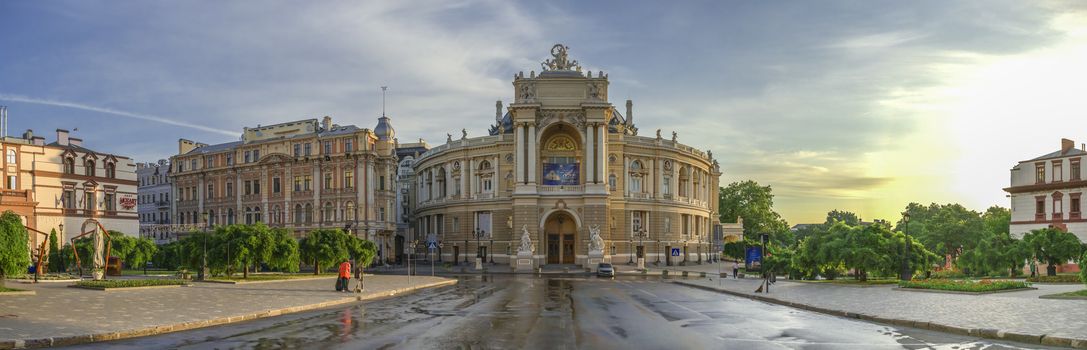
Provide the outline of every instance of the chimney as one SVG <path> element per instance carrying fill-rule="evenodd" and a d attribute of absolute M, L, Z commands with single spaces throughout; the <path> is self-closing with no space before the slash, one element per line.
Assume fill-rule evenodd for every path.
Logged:
<path fill-rule="evenodd" d="M 25 133 L 24 131 L 23 138 L 26 140 L 31 141 L 34 137 L 33 132 L 31 129 L 27 129 Z"/>
<path fill-rule="evenodd" d="M 1063 138 L 1061 140 L 1061 153 L 1065 153 L 1073 149 L 1074 149 L 1074 142 L 1075 141 Z"/>
<path fill-rule="evenodd" d="M 628 99 L 626 102 L 626 122 L 627 126 L 632 126 L 633 124 L 632 100 Z"/>
<path fill-rule="evenodd" d="M 82 146 L 82 139 L 80 138 L 69 137 L 69 144 L 76 146 Z"/>
<path fill-rule="evenodd" d="M 324 116 L 322 120 L 322 128 L 326 131 L 330 131 L 331 129 L 330 128 L 332 124 L 332 120 L 330 116 Z"/>
<path fill-rule="evenodd" d="M 33 144 L 39 146 L 44 146 L 45 144 L 45 138 L 41 136 L 33 136 L 32 141 Z"/>
<path fill-rule="evenodd" d="M 69 143 L 69 131 L 64 129 L 56 129 L 57 139 L 57 144 L 63 146 L 67 146 Z"/>

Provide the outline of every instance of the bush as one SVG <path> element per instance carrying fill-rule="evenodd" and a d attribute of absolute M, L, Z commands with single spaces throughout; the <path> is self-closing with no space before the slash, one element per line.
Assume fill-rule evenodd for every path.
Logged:
<path fill-rule="evenodd" d="M 948 279 L 965 278 L 968 276 L 960 270 L 953 270 L 949 269 L 947 270 L 943 270 L 934 272 L 930 275 L 932 279 Z"/>
<path fill-rule="evenodd" d="M 1056 276 L 1040 276 L 1027 278 L 1026 280 L 1030 282 L 1047 283 L 1081 283 L 1081 277 L 1074 275 L 1058 275 Z"/>
<path fill-rule="evenodd" d="M 92 280 L 84 281 L 78 281 L 75 285 L 80 287 L 97 288 L 124 288 L 141 287 L 154 286 L 177 285 L 186 285 L 190 283 L 187 281 L 175 279 L 124 279 L 122 280 L 100 280 L 96 281 Z"/>
<path fill-rule="evenodd" d="M 1081 281 L 1085 284 L 1087 284 L 1087 251 L 1085 251 L 1082 258 L 1081 258 L 1079 262 L 1080 270 L 1080 275 Z"/>
<path fill-rule="evenodd" d="M 1031 285 L 1026 282 L 1013 281 L 1007 280 L 989 280 L 987 279 L 979 281 L 963 280 L 948 280 L 944 279 L 940 280 L 928 279 L 930 280 L 923 280 L 903 281 L 898 284 L 900 288 L 928 289 L 969 292 L 986 292 L 1012 289 L 1027 288 Z"/>

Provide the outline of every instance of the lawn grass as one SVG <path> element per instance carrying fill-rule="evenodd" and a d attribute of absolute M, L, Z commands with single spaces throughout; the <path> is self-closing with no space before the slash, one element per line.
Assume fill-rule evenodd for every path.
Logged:
<path fill-rule="evenodd" d="M 138 287 L 161 286 L 184 285 L 190 284 L 188 281 L 176 279 L 127 279 L 119 280 L 116 279 L 112 280 L 101 280 L 97 281 L 91 280 L 77 282 L 74 286 L 89 288 L 131 288 Z"/>
<path fill-rule="evenodd" d="M 897 279 L 870 279 L 866 281 L 862 281 L 853 279 L 836 279 L 832 280 L 799 280 L 800 282 L 817 283 L 829 284 L 852 285 L 886 285 L 899 283 Z"/>
<path fill-rule="evenodd" d="M 247 278 L 243 278 L 242 275 L 224 276 L 217 276 L 206 279 L 212 281 L 268 281 L 281 280 L 304 279 L 319 277 L 335 276 L 331 274 L 314 275 L 311 273 L 302 273 L 298 274 L 250 274 Z"/>
<path fill-rule="evenodd" d="M 19 292 L 26 291 L 21 289 L 8 288 L 4 287 L 0 287 L 0 293 L 7 292 Z"/>
<path fill-rule="evenodd" d="M 917 280 L 899 282 L 899 288 L 943 290 L 962 292 L 989 292 L 1005 290 L 1028 288 L 1030 287 L 1030 283 L 1018 281 L 1002 280 L 983 280 L 979 281 L 963 280 L 935 279 Z"/>
<path fill-rule="evenodd" d="M 1083 289 L 1085 290 L 1075 291 L 1077 292 L 1062 293 L 1065 295 L 1072 296 L 1076 296 L 1087 297 L 1087 289 Z"/>

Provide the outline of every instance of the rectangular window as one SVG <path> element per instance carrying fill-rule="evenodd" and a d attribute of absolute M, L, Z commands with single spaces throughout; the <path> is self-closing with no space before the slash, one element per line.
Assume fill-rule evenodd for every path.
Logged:
<path fill-rule="evenodd" d="M 280 193 L 281 191 L 280 177 L 274 177 L 273 180 L 273 193 Z"/>
<path fill-rule="evenodd" d="M 225 156 L 226 161 L 226 165 L 229 166 L 233 165 L 233 153 L 227 153 Z"/>
<path fill-rule="evenodd" d="M 1037 164 L 1036 165 L 1036 183 L 1039 184 L 1045 183 L 1045 164 L 1043 163 L 1039 163 Z"/>
<path fill-rule="evenodd" d="M 301 144 L 294 144 L 293 147 L 293 153 L 295 157 L 300 157 L 301 155 Z"/>
<path fill-rule="evenodd" d="M 353 140 L 349 138 L 347 139 L 345 139 L 344 144 L 345 152 L 352 152 L 353 150 Z"/>
<path fill-rule="evenodd" d="M 304 177 L 304 191 L 308 191 L 312 190 L 312 176 L 308 175 Z"/>
<path fill-rule="evenodd" d="M 326 140 L 325 142 L 324 140 L 324 154 L 327 155 L 332 154 L 332 143 L 330 140 Z"/>
<path fill-rule="evenodd" d="M 253 162 L 255 162 L 259 161 L 260 157 L 260 151 L 259 149 L 257 150 L 253 150 L 252 153 L 253 154 L 252 156 Z"/>
<path fill-rule="evenodd" d="M 105 206 L 105 210 L 108 211 L 116 211 L 116 207 L 114 197 L 115 199 L 115 194 L 111 193 L 106 193 L 104 197 Z"/>
<path fill-rule="evenodd" d="M 311 155 L 311 144 L 309 143 L 305 143 L 304 146 L 304 155 L 307 156 Z"/>
<path fill-rule="evenodd" d="M 252 194 L 251 182 L 247 180 L 243 182 L 243 190 L 245 195 L 249 195 Z"/>
<path fill-rule="evenodd" d="M 1079 213 L 1080 211 L 1080 198 L 1078 197 L 1073 197 L 1070 202 L 1070 211 L 1073 213 Z"/>
<path fill-rule="evenodd" d="M 251 161 L 251 155 L 250 151 L 244 151 L 244 163 L 250 163 Z"/>
<path fill-rule="evenodd" d="M 1070 174 L 1070 180 L 1072 181 L 1076 181 L 1081 180 L 1081 166 L 1079 161 L 1073 161 L 1072 163 L 1071 161 Z"/>
<path fill-rule="evenodd" d="M 84 201 L 84 210 L 89 211 L 94 211 L 95 209 L 95 203 L 96 199 L 93 192 L 85 192 Z"/>
<path fill-rule="evenodd" d="M 353 182 L 354 180 L 353 175 L 353 171 L 351 170 L 347 170 L 344 172 L 344 176 L 343 180 L 344 184 L 343 187 L 346 188 L 353 188 Z"/>
<path fill-rule="evenodd" d="M 196 159 L 192 159 L 190 162 L 190 166 L 192 170 L 196 170 L 197 168 L 197 161 Z"/>
<path fill-rule="evenodd" d="M 300 176 L 295 176 L 294 179 L 294 192 L 297 192 L 302 191 L 302 177 Z"/>
<path fill-rule="evenodd" d="M 385 190 L 386 188 L 385 182 L 385 178 L 383 175 L 379 177 L 379 190 Z"/>
<path fill-rule="evenodd" d="M 212 168 L 214 165 L 214 160 L 213 156 L 206 156 L 205 159 L 205 168 Z"/>
<path fill-rule="evenodd" d="M 9 175 L 7 178 L 7 188 L 13 190 L 17 190 L 18 183 L 17 181 L 17 177 L 14 175 Z"/>
<path fill-rule="evenodd" d="M 1052 177 L 1054 182 L 1059 182 L 1063 181 L 1063 167 L 1061 161 L 1057 161 L 1052 164 L 1053 171 L 1052 172 Z"/>
<path fill-rule="evenodd" d="M 632 213 L 631 228 L 631 234 L 636 234 L 640 232 L 644 229 L 645 217 L 645 212 L 639 211 L 633 211 Z"/>
<path fill-rule="evenodd" d="M 258 180 L 254 180 L 253 183 L 253 193 L 256 194 L 260 194 L 260 181 Z"/>
<path fill-rule="evenodd" d="M 209 184 L 207 185 L 207 189 L 206 198 L 210 199 L 213 198 L 214 198 L 214 188 L 213 184 Z"/>
<path fill-rule="evenodd" d="M 1044 215 L 1044 199 L 1037 199 L 1036 202 L 1036 214 Z"/>
<path fill-rule="evenodd" d="M 384 221 L 386 220 L 385 209 L 386 208 L 383 207 L 379 208 L 379 219 L 380 221 Z"/>
<path fill-rule="evenodd" d="M 64 208 L 69 209 L 74 209 L 75 207 L 74 194 L 74 190 L 66 190 L 63 192 L 62 203 Z"/>
<path fill-rule="evenodd" d="M 229 197 L 233 197 L 234 195 L 234 193 L 232 183 L 228 182 L 227 184 L 226 182 L 226 196 Z"/>
<path fill-rule="evenodd" d="M 324 177 L 323 188 L 327 190 L 332 189 L 332 185 L 333 181 L 332 173 L 325 173 Z"/>
<path fill-rule="evenodd" d="M 476 212 L 476 229 L 483 234 L 484 237 L 493 237 L 492 213 L 488 211 L 482 212 Z"/>

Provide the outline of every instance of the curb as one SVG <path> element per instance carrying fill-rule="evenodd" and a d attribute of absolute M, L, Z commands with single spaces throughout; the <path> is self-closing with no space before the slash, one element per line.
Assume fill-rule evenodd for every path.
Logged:
<path fill-rule="evenodd" d="M 34 339 L 0 340 L 0 349 L 13 349 L 36 348 L 73 345 L 155 335 L 239 322 L 330 307 L 359 301 L 370 300 L 393 296 L 404 293 L 429 288 L 440 287 L 457 284 L 458 280 L 446 280 L 390 290 L 365 296 L 354 296 L 315 304 L 303 305 L 264 311 L 242 315 L 224 317 L 213 319 L 184 322 L 171 325 L 164 325 L 114 332 Z"/>
<path fill-rule="evenodd" d="M 66 286 L 69 288 L 83 289 L 90 290 L 107 292 L 116 291 L 142 290 L 147 289 L 175 288 L 180 287 L 191 287 L 193 284 L 187 284 L 185 285 L 165 285 L 151 286 L 129 287 L 117 287 L 109 288 L 89 287 L 76 285 L 72 285 Z"/>
<path fill-rule="evenodd" d="M 839 310 L 828 309 L 759 295 L 753 295 L 680 281 L 674 281 L 673 283 L 693 288 L 761 301 L 840 317 L 856 319 L 885 324 L 908 327 L 983 338 L 1012 341 L 1024 343 L 1066 347 L 1080 349 L 1087 349 L 1087 339 L 1078 339 L 1055 336 L 1021 333 L 992 329 L 968 328 L 925 321 L 888 318 L 864 314 L 860 314 Z"/>
<path fill-rule="evenodd" d="M 304 281 L 324 279 L 335 279 L 337 276 L 328 276 L 313 277 L 301 278 L 286 279 L 274 280 L 260 280 L 248 281 L 240 280 L 242 281 L 220 280 L 213 280 L 193 281 L 199 283 L 227 284 L 232 285 L 258 284 L 265 283 L 285 282 L 298 281 Z"/>
<path fill-rule="evenodd" d="M 83 279 L 65 279 L 51 280 L 39 279 L 37 283 L 67 283 L 78 282 Z M 36 283 L 32 280 L 18 279 L 12 279 L 7 281 L 20 283 L 25 284 L 33 284 Z"/>
<path fill-rule="evenodd" d="M 896 291 L 911 292 L 936 293 L 949 294 L 972 295 L 981 295 L 1016 292 L 1024 291 L 1037 290 L 1038 288 L 1033 287 L 1010 289 L 992 291 L 978 292 L 954 291 L 934 289 L 908 288 L 898 287 L 891 289 Z"/>

